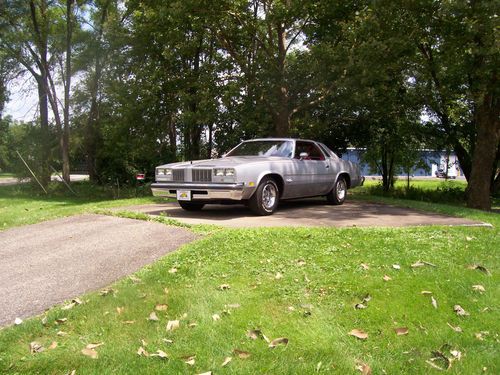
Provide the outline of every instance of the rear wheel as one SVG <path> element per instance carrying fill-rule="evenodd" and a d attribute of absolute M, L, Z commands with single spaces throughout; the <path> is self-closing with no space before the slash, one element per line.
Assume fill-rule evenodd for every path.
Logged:
<path fill-rule="evenodd" d="M 346 181 L 344 177 L 339 177 L 336 182 L 332 190 L 326 196 L 327 200 L 330 204 L 339 205 L 343 204 L 345 200 L 347 193 L 347 185 Z"/>
<path fill-rule="evenodd" d="M 279 200 L 279 189 L 276 183 L 272 178 L 268 177 L 264 177 L 257 188 L 253 195 L 250 199 L 248 203 L 249 208 L 256 214 L 262 216 L 270 215 L 275 212 L 278 206 Z"/>
<path fill-rule="evenodd" d="M 200 203 L 184 201 L 178 201 L 180 207 L 187 211 L 197 211 L 201 210 L 204 206 L 204 203 Z"/>

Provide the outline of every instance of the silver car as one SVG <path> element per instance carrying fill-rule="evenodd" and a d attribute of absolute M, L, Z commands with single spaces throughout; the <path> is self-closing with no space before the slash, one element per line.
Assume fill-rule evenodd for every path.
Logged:
<path fill-rule="evenodd" d="M 284 200 L 318 196 L 325 196 L 329 203 L 338 205 L 343 203 L 348 189 L 362 184 L 364 180 L 357 164 L 342 160 L 322 143 L 308 140 L 281 138 L 268 138 L 245 141 L 234 148 L 221 158 L 165 164 L 156 168 L 156 182 L 151 185 L 154 196 L 175 197 L 182 208 L 189 211 L 201 210 L 208 203 L 243 203 L 249 206 L 252 211 L 259 215 L 269 215 L 275 212 L 280 200 Z"/>

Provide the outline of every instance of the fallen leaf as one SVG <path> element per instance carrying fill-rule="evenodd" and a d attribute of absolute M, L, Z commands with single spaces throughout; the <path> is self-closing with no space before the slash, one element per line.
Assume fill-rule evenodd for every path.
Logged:
<path fill-rule="evenodd" d="M 162 359 L 168 359 L 168 356 L 166 352 L 165 354 L 165 352 L 161 350 L 157 350 L 157 352 L 149 355 L 151 356 L 149 357 L 158 357 Z"/>
<path fill-rule="evenodd" d="M 362 303 L 358 303 L 355 305 L 355 309 L 365 309 L 368 307 Z"/>
<path fill-rule="evenodd" d="M 174 267 L 172 268 L 168 271 L 170 274 L 174 274 L 177 273 L 177 268 Z"/>
<path fill-rule="evenodd" d="M 116 307 L 116 310 L 119 315 L 122 314 L 123 310 L 124 312 L 124 307 Z"/>
<path fill-rule="evenodd" d="M 432 292 L 431 291 L 427 291 L 423 290 L 425 291 L 421 291 L 421 294 L 424 295 L 432 295 Z"/>
<path fill-rule="evenodd" d="M 356 367 L 356 370 L 360 371 L 363 375 L 370 375 L 372 374 L 372 370 L 371 370 L 370 366 L 365 363 L 361 362 L 360 361 Z"/>
<path fill-rule="evenodd" d="M 469 316 L 470 314 L 463 309 L 460 305 L 455 305 L 454 308 L 455 313 L 459 316 Z"/>
<path fill-rule="evenodd" d="M 136 276 L 134 275 L 130 275 L 129 278 L 133 283 L 138 283 L 142 282 L 142 280 Z"/>
<path fill-rule="evenodd" d="M 103 296 L 105 296 L 115 291 L 111 288 L 107 289 L 104 289 L 100 291 L 100 295 Z"/>
<path fill-rule="evenodd" d="M 466 241 L 472 241 L 473 239 L 473 237 L 466 236 Z"/>
<path fill-rule="evenodd" d="M 316 372 L 320 372 L 320 371 L 322 367 L 322 363 L 321 361 L 317 363 L 316 368 Z"/>
<path fill-rule="evenodd" d="M 57 336 L 66 336 L 69 334 L 63 331 L 59 331 L 55 334 L 57 334 Z"/>
<path fill-rule="evenodd" d="M 67 318 L 59 318 L 54 321 L 58 324 L 62 324 L 66 322 L 67 320 Z"/>
<path fill-rule="evenodd" d="M 155 310 L 160 311 L 166 311 L 168 309 L 168 305 L 164 304 L 158 304 L 155 306 Z"/>
<path fill-rule="evenodd" d="M 193 328 L 197 326 L 198 324 L 194 322 L 190 323 L 188 325 L 189 328 Z"/>
<path fill-rule="evenodd" d="M 169 294 L 169 289 L 168 288 L 164 288 L 164 292 L 165 294 Z"/>
<path fill-rule="evenodd" d="M 45 349 L 41 344 L 35 341 L 34 341 L 29 344 L 30 352 L 31 353 L 33 354 L 43 352 Z"/>
<path fill-rule="evenodd" d="M 418 261 L 412 264 L 411 265 L 412 268 L 416 268 L 425 266 L 425 263 L 421 262 L 422 261 Z"/>
<path fill-rule="evenodd" d="M 224 361 L 221 366 L 222 367 L 224 367 L 232 361 L 232 357 L 226 357 L 224 360 Z"/>
<path fill-rule="evenodd" d="M 472 287 L 474 291 L 478 291 L 478 292 L 482 293 L 486 291 L 483 285 L 473 285 Z"/>
<path fill-rule="evenodd" d="M 384 275 L 383 278 L 384 281 L 389 281 L 393 279 L 389 276 L 387 275 Z"/>
<path fill-rule="evenodd" d="M 306 265 L 306 261 L 302 259 L 298 259 L 300 260 L 297 260 L 297 264 L 298 266 L 302 266 Z"/>
<path fill-rule="evenodd" d="M 358 329 L 354 329 L 349 332 L 349 335 L 356 337 L 356 338 L 364 340 L 368 338 L 368 333 L 364 332 L 363 330 Z"/>
<path fill-rule="evenodd" d="M 148 318 L 149 321 L 159 321 L 159 319 L 156 313 L 154 311 L 152 312 L 151 312 Z"/>
<path fill-rule="evenodd" d="M 274 348 L 278 346 L 278 345 L 282 345 L 286 346 L 288 343 L 289 342 L 288 338 L 282 337 L 281 338 L 277 338 L 271 341 L 268 346 L 271 348 Z"/>
<path fill-rule="evenodd" d="M 210 371 L 206 372 L 197 374 L 198 375 L 212 375 L 212 372 Z"/>
<path fill-rule="evenodd" d="M 489 331 L 482 331 L 474 334 L 476 338 L 477 339 L 481 341 L 483 341 L 485 338 L 485 336 L 489 335 Z"/>
<path fill-rule="evenodd" d="M 226 290 L 230 289 L 230 285 L 228 284 L 223 284 L 219 286 L 219 289 L 222 290 Z"/>
<path fill-rule="evenodd" d="M 89 349 L 85 348 L 81 350 L 81 352 L 82 354 L 89 357 L 93 359 L 98 359 L 98 353 L 93 349 Z"/>
<path fill-rule="evenodd" d="M 48 320 L 47 316 L 44 316 L 41 320 L 41 324 L 45 326 L 47 325 L 48 321 Z"/>
<path fill-rule="evenodd" d="M 15 325 L 19 325 L 23 323 L 23 320 L 20 318 L 15 318 L 14 323 Z"/>
<path fill-rule="evenodd" d="M 195 357 L 194 355 L 192 356 L 188 356 L 183 358 L 185 363 L 191 366 L 194 366 L 195 364 Z"/>
<path fill-rule="evenodd" d="M 179 320 L 172 320 L 167 322 L 166 330 L 168 331 L 172 331 L 179 328 L 180 324 Z"/>
<path fill-rule="evenodd" d="M 78 305 L 79 305 L 83 304 L 83 300 L 82 302 L 78 297 L 76 298 L 75 298 L 71 301 L 73 302 Z"/>
<path fill-rule="evenodd" d="M 283 278 L 283 276 L 281 272 L 277 272 L 275 276 L 275 279 L 278 280 Z"/>
<path fill-rule="evenodd" d="M 440 351 L 434 351 L 432 352 L 433 358 L 429 359 L 431 360 L 426 362 L 435 366 L 432 366 L 438 369 L 447 370 L 452 367 L 451 366 L 452 364 L 449 358 L 446 356 Z M 442 363 L 444 367 L 439 366 L 434 363 L 434 362 L 438 361 Z"/>
<path fill-rule="evenodd" d="M 456 350 L 450 350 L 450 353 L 453 357 L 453 359 L 459 361 L 461 359 L 462 353 L 460 351 Z"/>
<path fill-rule="evenodd" d="M 230 304 L 226 305 L 227 307 L 232 309 L 236 309 L 241 307 L 241 305 L 237 303 L 233 304 Z"/>
<path fill-rule="evenodd" d="M 438 307 L 436 299 L 432 296 L 431 297 L 431 303 L 434 308 L 437 309 Z"/>
<path fill-rule="evenodd" d="M 161 340 L 167 344 L 173 344 L 173 340 L 169 339 L 165 339 L 165 338 Z"/>
<path fill-rule="evenodd" d="M 149 355 L 149 353 L 141 346 L 137 351 L 137 353 L 139 356 L 143 356 L 148 357 Z"/>
<path fill-rule="evenodd" d="M 75 305 L 76 307 L 76 303 L 72 302 L 62 307 L 61 310 L 67 310 L 72 309 Z"/>
<path fill-rule="evenodd" d="M 400 270 L 401 268 L 402 267 L 398 264 L 393 264 L 392 267 L 393 269 Z"/>
<path fill-rule="evenodd" d="M 141 339 L 141 343 L 143 346 L 147 346 L 147 342 L 143 339 Z"/>
<path fill-rule="evenodd" d="M 218 314 L 213 314 L 212 317 L 213 321 L 217 321 L 221 319 L 220 315 Z"/>
<path fill-rule="evenodd" d="M 94 349 L 103 345 L 104 343 L 102 342 L 100 343 L 91 343 L 86 345 L 86 349 Z"/>
<path fill-rule="evenodd" d="M 475 264 L 467 266 L 469 267 L 467 268 L 473 270 L 478 270 L 482 272 L 488 274 L 486 275 L 491 275 L 490 271 L 485 267 L 481 265 Z"/>
<path fill-rule="evenodd" d="M 135 322 L 135 320 L 130 320 L 126 321 L 123 321 L 123 324 L 128 324 L 128 325 L 136 323 Z"/>
<path fill-rule="evenodd" d="M 248 352 L 239 350 L 240 349 L 234 349 L 233 352 L 236 355 L 241 359 L 246 359 L 250 357 L 252 355 Z"/>
<path fill-rule="evenodd" d="M 360 266 L 363 270 L 369 270 L 370 267 L 366 264 L 365 263 L 361 263 Z"/>
<path fill-rule="evenodd" d="M 396 335 L 398 336 L 403 335 L 407 335 L 409 331 L 407 327 L 398 327 L 400 328 L 395 328 Z"/>
<path fill-rule="evenodd" d="M 57 348 L 58 344 L 57 342 L 53 341 L 49 347 L 47 348 L 51 350 L 52 350 L 56 348 Z"/>
<path fill-rule="evenodd" d="M 462 333 L 464 331 L 460 328 L 462 327 L 457 326 L 453 326 L 449 323 L 446 324 L 450 327 L 450 328 L 456 332 Z"/>

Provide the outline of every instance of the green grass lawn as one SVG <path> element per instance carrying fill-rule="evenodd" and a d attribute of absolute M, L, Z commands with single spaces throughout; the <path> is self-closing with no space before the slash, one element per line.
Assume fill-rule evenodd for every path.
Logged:
<path fill-rule="evenodd" d="M 64 374 L 76 370 L 76 374 L 139 373 L 196 374 L 210 371 L 214 374 L 268 374 L 361 373 L 356 367 L 366 363 L 375 374 L 416 374 L 441 373 L 431 365 L 449 369 L 448 373 L 460 374 L 499 373 L 499 279 L 500 215 L 451 206 L 414 202 L 408 204 L 421 209 L 431 209 L 490 222 L 494 227 L 421 227 L 388 229 L 374 228 L 342 228 L 207 229 L 204 237 L 110 287 L 105 295 L 95 292 L 80 297 L 83 303 L 65 311 L 60 305 L 39 316 L 0 331 L 0 373 L 18 374 L 33 373 Z M 68 200 L 36 198 L 54 216 L 131 201 L 101 200 L 89 203 L 68 201 L 68 211 L 60 211 L 59 204 Z M 259 329 L 270 340 L 283 337 L 288 339 L 288 344 L 271 348 L 263 338 L 249 339 L 247 331 Z M 96 348 L 97 360 L 81 353 L 87 344 L 102 344 Z M 9 199 L 0 188 L 3 211 L 14 201 L 15 193 Z M 355 328 L 369 334 L 364 340 L 348 335 Z M 46 349 L 41 353 L 30 353 L 31 342 L 37 342 Z M 26 203 L 17 202 L 19 216 L 30 216 L 30 212 L 22 209 Z M 470 315 L 458 316 L 454 311 L 454 305 L 459 305 Z M 167 330 L 168 321 L 179 320 L 179 329 Z M 395 328 L 407 328 L 408 334 L 397 336 Z M 24 219 L 10 220 L 9 226 L 24 224 Z M 488 270 L 488 274 L 480 269 L 470 269 L 470 265 L 479 265 Z M 137 355 L 141 346 L 150 356 Z M 159 321 L 147 319 L 154 311 Z M 363 303 L 365 309 L 354 309 L 357 303 Z M 419 261 L 431 263 L 412 268 Z M 387 201 L 398 204 L 403 202 L 383 197 Z M 221 366 L 227 357 L 233 359 L 225 366 Z M 168 358 L 151 355 L 165 352 Z M 38 216 L 29 220 L 42 220 L 48 216 Z M 435 299 L 437 308 L 433 306 L 431 297 Z"/>

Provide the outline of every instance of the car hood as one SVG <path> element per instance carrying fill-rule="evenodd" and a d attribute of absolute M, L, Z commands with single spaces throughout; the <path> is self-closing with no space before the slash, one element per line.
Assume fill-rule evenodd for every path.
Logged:
<path fill-rule="evenodd" d="M 236 156 L 232 157 L 227 157 L 216 159 L 209 159 L 185 162 L 173 163 L 162 165 L 159 167 L 182 168 L 229 168 L 236 167 L 240 165 L 245 165 L 251 163 L 263 163 L 273 161 L 281 161 L 290 160 L 290 158 L 284 157 L 267 157 L 245 156 Z"/>

